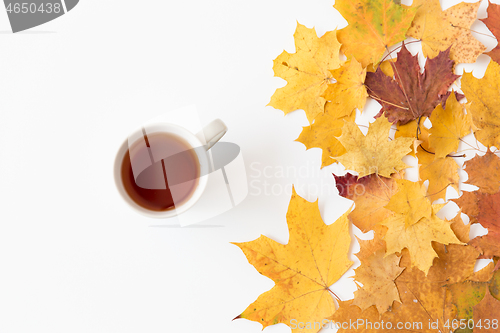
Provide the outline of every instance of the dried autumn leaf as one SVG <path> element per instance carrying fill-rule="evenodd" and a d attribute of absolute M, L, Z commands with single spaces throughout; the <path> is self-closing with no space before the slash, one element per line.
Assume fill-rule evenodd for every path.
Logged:
<path fill-rule="evenodd" d="M 437 255 L 433 249 L 431 243 L 433 241 L 445 244 L 462 244 L 455 235 L 451 229 L 450 222 L 442 220 L 435 215 L 442 205 L 433 205 L 432 209 L 432 213 L 430 217 L 425 217 L 412 225 L 406 226 L 406 216 L 403 214 L 395 214 L 381 223 L 388 228 L 386 235 L 384 239 L 387 245 L 387 254 L 401 252 L 405 247 L 409 251 L 411 259 L 411 265 L 416 267 L 427 274 L 431 266 L 434 259 Z"/>
<path fill-rule="evenodd" d="M 380 117 L 374 123 L 370 124 L 367 135 L 365 137 L 356 124 L 351 122 L 346 122 L 342 130 L 342 134 L 338 139 L 348 152 L 336 158 L 341 163 L 348 169 L 358 172 L 360 178 L 372 174 L 377 174 L 389 178 L 391 174 L 400 171 L 408 166 L 400 160 L 410 151 L 410 147 L 414 140 L 413 138 L 399 138 L 389 141 L 389 132 L 391 125 L 385 117 Z"/>
<path fill-rule="evenodd" d="M 474 127 L 470 114 L 466 114 L 464 105 L 463 105 L 458 102 L 454 93 L 453 92 L 447 100 L 446 109 L 445 109 L 440 105 L 438 105 L 431 115 L 430 120 L 432 124 L 432 128 L 430 130 L 429 143 L 430 147 L 435 153 L 437 159 L 446 157 L 449 153 L 457 151 L 461 138 L 470 133 Z"/>
<path fill-rule="evenodd" d="M 473 238 L 469 243 L 481 251 L 481 258 L 491 258 L 494 256 L 500 256 L 500 205 L 498 205 L 500 198 L 500 192 L 493 194 L 477 191 L 472 192 L 464 192 L 460 198 L 453 200 L 470 219 L 470 223 L 479 223 L 484 227 L 488 229 L 488 234 L 478 237 Z"/>
<path fill-rule="evenodd" d="M 401 303 L 395 302 L 391 311 L 386 312 L 379 318 L 375 305 L 363 311 L 357 306 L 352 305 L 353 301 L 341 302 L 339 308 L 331 318 L 340 326 L 339 333 L 351 332 L 360 333 L 383 333 L 393 330 L 399 332 L 449 332 L 444 327 L 445 322 L 454 318 L 456 312 L 451 303 L 451 295 L 446 291 L 445 283 L 460 283 L 472 275 L 478 251 L 469 246 L 453 245 L 445 246 L 435 243 L 433 249 L 439 254 L 426 276 L 420 269 L 410 268 L 410 261 L 408 253 L 405 249 L 399 266 L 406 268 L 395 281 L 400 295 Z M 379 329 L 373 328 L 377 322 L 380 328 L 381 322 L 385 322 L 384 327 Z M 430 322 L 438 322 L 437 326 L 429 327 Z M 360 323 L 359 325 L 349 326 L 350 322 Z M 342 328 L 342 323 L 349 323 Z M 398 323 L 402 324 L 398 330 Z M 406 322 L 409 326 L 405 327 Z"/>
<path fill-rule="evenodd" d="M 488 9 L 487 8 L 488 16 L 486 19 L 480 19 L 488 28 L 498 40 L 500 37 L 500 5 L 489 2 Z M 494 49 L 487 53 L 495 62 L 500 63 L 500 43 Z"/>
<path fill-rule="evenodd" d="M 469 242 L 470 245 L 475 247 L 482 253 L 479 259 L 490 259 L 494 257 L 499 256 L 500 254 L 499 234 L 498 227 L 494 228 L 496 229 L 492 229 L 491 234 L 490 231 L 487 235 L 474 238 Z"/>
<path fill-rule="evenodd" d="M 464 243 L 468 243 L 470 240 L 469 236 L 471 223 L 465 225 L 461 217 L 461 213 L 459 210 L 459 213 L 451 220 L 452 224 L 451 223 L 451 228 L 459 240 Z"/>
<path fill-rule="evenodd" d="M 379 237 L 375 234 L 373 239 L 367 240 L 363 240 L 355 236 L 360 246 L 360 250 L 354 255 L 359 259 L 361 263 L 368 260 L 377 252 L 381 250 L 385 252 L 386 248 L 385 242 Z"/>
<path fill-rule="evenodd" d="M 423 218 L 430 218 L 432 213 L 431 201 L 426 196 L 426 188 L 424 184 L 419 182 L 414 182 L 403 179 L 397 179 L 396 182 L 399 190 L 392 196 L 389 203 L 384 207 L 398 214 L 403 215 L 406 228 L 410 227 L 419 221 Z"/>
<path fill-rule="evenodd" d="M 414 0 L 411 7 L 417 9 L 415 17 L 406 35 L 421 40 L 424 56 L 431 58 L 436 57 L 440 51 L 443 51 L 451 47 L 450 54 L 450 58 L 458 63 L 471 63 L 475 62 L 478 56 L 486 49 L 484 45 L 474 38 L 470 29 L 471 25 L 475 22 L 480 2 L 472 3 L 468 3 L 462 2 L 443 11 L 439 0 Z"/>
<path fill-rule="evenodd" d="M 472 102 L 468 110 L 471 114 L 473 122 L 480 129 L 474 132 L 476 137 L 484 146 L 493 146 L 500 147 L 500 93 L 500 65 L 495 62 L 491 61 L 487 68 L 484 76 L 481 80 L 476 78 L 470 73 L 464 73 L 462 80 L 462 88 L 468 101 Z"/>
<path fill-rule="evenodd" d="M 468 183 L 479 187 L 479 191 L 491 194 L 497 193 L 500 189 L 500 158 L 488 149 L 487 153 L 483 156 L 476 155 L 475 157 L 465 163 L 465 168 L 469 176 Z"/>
<path fill-rule="evenodd" d="M 463 191 L 461 196 L 457 199 L 452 199 L 460 208 L 464 214 L 468 215 L 471 224 L 477 223 L 477 217 L 479 214 L 479 210 L 478 203 L 476 199 L 476 195 L 475 192 Z"/>
<path fill-rule="evenodd" d="M 487 266 L 478 271 L 473 273 L 473 275 L 469 278 L 466 280 L 477 282 L 489 282 L 492 278 L 494 274 L 497 269 L 495 266 L 494 262 L 490 262 Z"/>
<path fill-rule="evenodd" d="M 428 195 L 432 202 L 439 199 L 446 200 L 446 190 L 449 185 L 458 192 L 459 190 L 458 186 L 460 180 L 459 173 L 459 166 L 455 160 L 451 157 L 435 158 L 435 156 L 419 148 L 417 154 L 419 166 L 419 176 L 422 181 L 429 180 L 428 190 L 427 188 Z"/>
<path fill-rule="evenodd" d="M 320 148 L 323 150 L 322 155 L 322 167 L 327 166 L 335 162 L 335 158 L 344 154 L 346 151 L 343 145 L 338 141 L 337 137 L 341 135 L 344 124 L 344 120 L 350 121 L 354 121 L 354 117 L 338 119 L 325 113 L 317 116 L 313 124 L 304 128 L 296 141 L 303 143 L 307 149 L 314 148 Z"/>
<path fill-rule="evenodd" d="M 365 82 L 370 97 L 374 98 L 383 106 L 378 116 L 384 113 L 390 122 L 397 122 L 404 124 L 423 116 L 429 117 L 438 104 L 446 100 L 449 86 L 460 76 L 453 74 L 453 68 L 454 62 L 449 59 L 449 49 L 440 53 L 435 58 L 427 60 L 424 72 L 420 74 L 420 69 L 417 56 L 412 56 L 403 43 L 401 50 L 398 54 L 397 60 L 394 64 L 395 72 L 394 78 L 389 77 L 383 73 L 380 68 L 374 73 L 367 73 Z"/>
<path fill-rule="evenodd" d="M 475 191 L 468 199 L 474 202 L 469 205 L 477 207 L 477 215 L 470 217 L 475 219 L 484 227 L 488 229 L 488 234 L 472 239 L 469 244 L 473 245 L 481 251 L 483 258 L 491 258 L 494 256 L 500 256 L 500 192 L 493 194 L 483 193 Z"/>
<path fill-rule="evenodd" d="M 338 31 L 338 38 L 342 45 L 342 50 L 347 56 L 352 55 L 365 67 L 372 63 L 378 63 L 388 47 L 405 39 L 405 34 L 409 27 L 415 14 L 415 9 L 406 9 L 390 0 L 336 0 L 334 6 L 347 21 L 350 24 L 345 28 Z"/>
<path fill-rule="evenodd" d="M 457 320 L 465 320 L 466 322 L 475 318 L 482 318 L 490 312 L 486 309 L 484 304 L 480 305 L 484 299 L 486 304 L 496 304 L 496 308 L 500 303 L 495 303 L 487 298 L 488 293 L 489 295 L 498 300 L 500 297 L 499 293 L 500 281 L 500 271 L 491 272 L 491 265 L 476 273 L 469 279 L 460 283 L 449 284 L 445 287 L 451 292 L 452 298 L 452 302 L 457 311 Z M 488 280 L 484 281 L 485 275 L 482 271 L 491 274 Z M 479 327 L 475 327 L 474 332 L 485 332 L 476 329 Z M 493 317 L 489 317 L 490 321 L 499 318 Z M 472 332 L 466 329 L 459 332 Z M 476 279 L 477 275 L 481 279 Z"/>
<path fill-rule="evenodd" d="M 423 124 L 427 118 L 425 117 L 420 118 L 420 123 L 416 120 L 411 121 L 405 124 L 397 123 L 397 130 L 395 134 L 395 138 L 404 137 L 414 137 L 416 141 L 415 141 L 414 145 L 413 150 L 409 155 L 416 157 L 417 148 L 422 147 L 428 151 L 429 151 L 428 138 L 429 134 L 428 130 Z M 416 134 L 418 129 L 418 135 Z"/>
<path fill-rule="evenodd" d="M 410 268 L 409 257 L 404 255 L 402 261 L 401 265 L 408 268 L 395 280 L 403 302 L 398 312 L 394 312 L 394 317 L 404 322 L 421 322 L 425 325 L 421 331 L 426 332 L 448 332 L 444 326 L 447 320 L 451 320 L 455 317 L 455 312 L 451 303 L 451 298 L 445 287 L 446 284 L 459 283 L 463 281 L 473 274 L 474 265 L 478 254 L 476 250 L 469 246 L 455 245 L 443 246 L 445 245 L 435 243 L 433 247 L 437 254 L 437 257 L 434 262 L 427 275 L 418 269 L 414 268 Z M 429 320 L 438 324 L 433 327 L 429 328 Z"/>
<path fill-rule="evenodd" d="M 355 269 L 355 281 L 360 281 L 363 285 L 354 293 L 355 297 L 352 304 L 358 306 L 363 310 L 375 305 L 380 314 L 390 310 L 394 301 L 400 301 L 399 295 L 394 280 L 400 275 L 404 268 L 399 267 L 399 263 L 401 258 L 393 254 L 385 256 L 385 246 L 377 250 L 377 245 L 381 244 L 379 240 L 373 240 L 363 241 L 358 239 L 361 249 L 368 248 L 376 250 L 370 255 L 364 254 L 358 255 L 362 265 Z"/>
<path fill-rule="evenodd" d="M 269 105 L 277 109 L 283 110 L 287 114 L 295 110 L 300 109 L 304 110 L 309 121 L 311 123 L 316 116 L 323 113 L 326 101 L 322 96 L 326 89 L 328 84 L 332 78 L 330 70 L 339 68 L 341 64 L 339 57 L 340 44 L 337 40 L 335 31 L 328 32 L 318 39 L 315 29 L 310 29 L 298 23 L 294 36 L 296 49 L 296 53 L 292 54 L 285 51 L 274 60 L 273 68 L 275 75 L 284 79 L 288 82 L 286 86 L 277 89 L 271 98 Z"/>
<path fill-rule="evenodd" d="M 339 302 L 339 308 L 330 319 L 334 322 L 333 326 L 338 328 L 337 333 L 363 333 L 367 332 L 374 333 L 381 333 L 387 331 L 384 329 L 380 329 L 380 324 L 378 329 L 367 329 L 365 323 L 365 322 L 369 322 L 373 323 L 380 322 L 379 313 L 374 305 L 363 311 L 357 306 L 353 304 L 353 300 Z M 364 322 L 357 325 L 358 320 L 362 320 Z"/>
<path fill-rule="evenodd" d="M 259 322 L 265 327 L 279 323 L 290 325 L 292 319 L 302 322 L 320 322 L 334 313 L 335 309 L 334 301 L 328 288 L 348 270 L 352 263 L 348 258 L 348 253 L 351 240 L 349 233 L 348 213 L 343 214 L 335 223 L 326 226 L 322 221 L 317 202 L 311 203 L 299 197 L 294 191 L 291 198 L 287 214 L 289 233 L 289 241 L 286 246 L 263 236 L 253 241 L 234 244 L 241 248 L 248 260 L 260 273 L 273 279 L 275 285 L 271 290 L 264 293 L 237 318 L 244 318 Z M 294 328 L 292 332 L 316 332 L 320 329 L 306 329 Z"/>
<path fill-rule="evenodd" d="M 493 297 L 490 291 L 488 290 L 482 300 L 478 304 L 473 307 L 473 322 L 477 324 L 478 323 L 482 323 L 481 327 L 476 326 L 474 332 L 489 333 L 489 332 L 494 333 L 498 332 L 499 328 L 500 328 L 498 319 L 500 318 L 500 302 L 497 298 Z M 496 318 L 496 325 L 493 323 Z M 489 322 L 489 325 L 484 324 Z"/>
<path fill-rule="evenodd" d="M 395 137 L 404 136 L 416 136 L 417 128 L 419 128 L 418 142 L 419 146 L 417 147 L 415 156 L 418 158 L 419 170 L 419 176 L 422 181 L 429 181 L 427 192 L 432 202 L 441 198 L 444 200 L 446 199 L 446 190 L 448 186 L 452 186 L 458 193 L 459 175 L 459 167 L 455 160 L 451 157 L 435 158 L 429 143 L 429 130 L 423 125 L 425 118 L 422 118 L 419 126 L 417 121 L 412 121 L 404 125 L 399 125 Z"/>
<path fill-rule="evenodd" d="M 353 59 L 346 62 L 343 66 L 338 69 L 330 71 L 336 82 L 332 84 L 329 84 L 324 94 L 324 98 L 331 102 L 325 110 L 329 115 L 340 118 L 350 116 L 355 109 L 363 110 L 368 95 L 364 83 L 366 75 L 366 71 L 356 59 Z"/>
<path fill-rule="evenodd" d="M 397 190 L 397 185 L 394 179 L 400 175 L 396 173 L 390 178 L 380 177 L 374 174 L 360 178 L 350 174 L 343 176 L 338 176 L 334 175 L 336 182 L 336 186 L 340 195 L 355 202 L 355 208 L 349 215 L 353 224 L 365 233 L 373 229 L 379 223 L 388 217 L 392 215 L 391 211 L 383 207 L 389 202 L 392 196 Z"/>

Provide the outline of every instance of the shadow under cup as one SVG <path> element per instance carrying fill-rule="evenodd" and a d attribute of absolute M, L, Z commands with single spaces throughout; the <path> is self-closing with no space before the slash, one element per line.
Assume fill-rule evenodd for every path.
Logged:
<path fill-rule="evenodd" d="M 199 185 L 200 173 L 200 162 L 197 154 L 205 153 L 205 149 L 201 147 L 193 148 L 186 140 L 174 134 L 165 132 L 156 132 L 147 134 L 130 144 L 121 161 L 120 178 L 124 191 L 133 202 L 144 209 L 154 212 L 166 212 L 175 210 L 190 200 Z M 197 149 L 203 149 L 198 153 Z"/>

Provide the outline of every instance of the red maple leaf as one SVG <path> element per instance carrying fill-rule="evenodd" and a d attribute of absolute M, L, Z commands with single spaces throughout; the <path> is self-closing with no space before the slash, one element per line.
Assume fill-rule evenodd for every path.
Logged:
<path fill-rule="evenodd" d="M 424 72 L 421 74 L 417 55 L 412 56 L 404 44 L 398 54 L 397 61 L 393 64 L 394 78 L 385 75 L 379 67 L 375 73 L 367 73 L 365 82 L 370 96 L 381 103 L 382 109 L 376 117 L 378 117 L 384 113 L 390 122 L 397 122 L 404 124 L 423 116 L 429 117 L 438 104 L 444 102 L 449 94 L 448 89 L 459 76 L 453 73 L 454 62 L 449 57 L 450 49 L 439 53 L 434 59 L 427 59 Z"/>

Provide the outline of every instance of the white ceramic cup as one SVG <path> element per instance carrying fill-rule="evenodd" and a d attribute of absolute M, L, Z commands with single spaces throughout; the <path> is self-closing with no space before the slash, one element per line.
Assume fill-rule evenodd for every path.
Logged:
<path fill-rule="evenodd" d="M 207 185 L 210 167 L 207 152 L 214 144 L 222 138 L 227 131 L 227 127 L 222 120 L 216 119 L 203 128 L 200 133 L 194 134 L 180 126 L 167 123 L 159 123 L 147 126 L 146 129 L 147 134 L 160 133 L 167 133 L 178 137 L 184 141 L 191 147 L 196 154 L 199 165 L 200 176 L 196 188 L 189 198 L 180 205 L 176 205 L 174 209 L 163 211 L 153 211 L 145 208 L 137 204 L 127 193 L 122 182 L 121 172 L 121 168 L 124 156 L 129 148 L 129 142 L 131 138 L 142 138 L 144 131 L 140 129 L 131 134 L 124 142 L 119 149 L 115 158 L 114 169 L 114 179 L 118 191 L 127 204 L 135 210 L 144 215 L 155 218 L 166 218 L 178 215 L 190 209 L 199 199 L 202 195 Z M 196 149 L 194 148 L 205 147 L 205 149 Z M 206 141 L 206 144 L 201 143 Z"/>

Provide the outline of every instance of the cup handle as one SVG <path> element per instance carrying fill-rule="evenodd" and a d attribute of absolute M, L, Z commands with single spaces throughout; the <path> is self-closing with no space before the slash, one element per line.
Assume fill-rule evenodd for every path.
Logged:
<path fill-rule="evenodd" d="M 219 119 L 215 119 L 204 127 L 202 131 L 195 135 L 203 142 L 204 140 L 206 143 L 206 150 L 208 150 L 224 136 L 228 129 L 224 122 Z"/>

